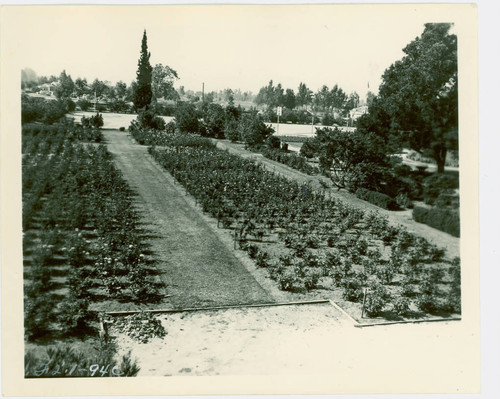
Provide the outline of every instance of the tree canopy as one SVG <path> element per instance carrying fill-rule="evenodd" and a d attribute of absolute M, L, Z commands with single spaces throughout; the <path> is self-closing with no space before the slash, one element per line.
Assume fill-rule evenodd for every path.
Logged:
<path fill-rule="evenodd" d="M 157 64 L 152 71 L 152 83 L 151 81 L 152 89 L 153 99 L 157 100 L 160 98 L 164 98 L 170 100 L 175 100 L 179 99 L 179 95 L 174 88 L 174 81 L 178 79 L 178 75 L 176 71 L 168 66 L 167 65 Z"/>
<path fill-rule="evenodd" d="M 421 36 L 409 43 L 403 50 L 406 55 L 400 60 L 391 65 L 382 76 L 382 83 L 379 90 L 379 100 L 376 105 L 382 108 L 391 119 L 390 129 L 394 132 L 403 133 L 412 148 L 418 151 L 431 150 L 438 167 L 438 172 L 443 172 L 447 150 L 458 148 L 458 93 L 457 70 L 457 36 L 448 32 L 453 24 L 445 23 L 427 23 Z"/>

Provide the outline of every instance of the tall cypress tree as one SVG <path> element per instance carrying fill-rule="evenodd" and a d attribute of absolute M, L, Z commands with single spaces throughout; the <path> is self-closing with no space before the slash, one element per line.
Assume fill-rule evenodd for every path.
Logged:
<path fill-rule="evenodd" d="M 134 95 L 134 106 L 137 111 L 143 108 L 149 108 L 152 98 L 152 88 L 151 84 L 152 80 L 152 68 L 149 60 L 151 55 L 148 51 L 146 30 L 144 30 L 142 41 L 140 58 L 138 62 L 137 81 L 137 88 Z"/>

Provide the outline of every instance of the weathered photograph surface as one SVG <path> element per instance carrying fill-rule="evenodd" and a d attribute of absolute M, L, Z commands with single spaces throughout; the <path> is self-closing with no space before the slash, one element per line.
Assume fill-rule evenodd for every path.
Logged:
<path fill-rule="evenodd" d="M 23 49 L 26 61 L 21 74 L 22 152 L 22 206 L 25 358 L 25 378 L 248 375 L 298 373 L 352 368 L 358 355 L 370 348 L 380 360 L 387 356 L 387 343 L 370 344 L 373 331 L 400 331 L 394 348 L 405 348 L 404 337 L 423 335 L 439 323 L 445 334 L 461 322 L 461 289 L 457 39 L 454 21 L 436 22 L 407 11 L 372 19 L 369 12 L 312 6 L 224 6 L 135 8 L 135 18 L 118 7 L 109 20 L 101 7 L 45 9 L 27 17 L 30 40 Z M 48 22 L 29 27 L 29 18 Z"/>

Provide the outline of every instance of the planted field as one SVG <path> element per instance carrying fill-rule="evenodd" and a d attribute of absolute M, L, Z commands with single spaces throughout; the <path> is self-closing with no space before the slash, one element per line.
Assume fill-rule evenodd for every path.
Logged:
<path fill-rule="evenodd" d="M 93 317 L 89 311 L 138 308 L 140 304 L 160 302 L 164 289 L 155 277 L 156 270 L 145 244 L 138 217 L 133 205 L 133 194 L 114 165 L 111 157 L 104 146 L 74 143 L 72 127 L 62 125 L 53 129 L 28 128 L 23 131 L 23 237 L 25 288 L 25 328 L 29 337 L 36 337 L 51 331 L 71 332 L 77 330 L 83 331 Z M 38 135 L 48 135 L 49 129 L 52 139 L 38 144 Z"/>
<path fill-rule="evenodd" d="M 360 317 L 363 298 L 368 316 L 382 316 L 391 319 L 424 317 L 429 314 L 447 314 L 460 313 L 460 268 L 458 259 L 446 259 L 444 250 L 431 244 L 426 240 L 409 233 L 404 229 L 390 226 L 387 220 L 374 213 L 366 213 L 341 201 L 328 198 L 305 184 L 299 184 L 273 174 L 254 162 L 211 148 L 174 145 L 166 149 L 152 149 L 151 153 L 197 200 L 204 211 L 217 218 L 221 227 L 232 229 L 241 249 L 246 250 L 259 266 L 267 269 L 271 278 L 275 280 L 281 289 L 301 293 L 317 291 L 343 301 L 355 316 Z"/>

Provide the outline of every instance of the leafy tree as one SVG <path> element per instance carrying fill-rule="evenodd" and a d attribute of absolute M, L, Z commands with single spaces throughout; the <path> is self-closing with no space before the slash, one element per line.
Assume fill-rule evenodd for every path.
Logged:
<path fill-rule="evenodd" d="M 227 102 L 229 106 L 233 106 L 234 104 L 234 94 L 232 90 L 232 89 L 229 88 L 224 90 L 224 98 L 226 102 Z"/>
<path fill-rule="evenodd" d="M 138 62 L 137 79 L 137 87 L 134 93 L 134 106 L 136 110 L 149 107 L 153 96 L 152 89 L 152 75 L 153 69 L 150 64 L 149 60 L 151 55 L 148 51 L 146 29 L 144 32 L 142 40 L 140 57 Z"/>
<path fill-rule="evenodd" d="M 125 98 L 127 94 L 127 84 L 122 81 L 118 81 L 120 82 L 117 82 L 114 88 L 115 92 L 117 97 L 121 99 Z"/>
<path fill-rule="evenodd" d="M 296 104 L 296 98 L 293 89 L 286 89 L 285 96 L 284 95 L 283 105 L 289 109 L 291 110 L 295 108 Z"/>
<path fill-rule="evenodd" d="M 296 98 L 296 104 L 303 107 L 309 105 L 312 101 L 312 91 L 308 88 L 307 88 L 306 84 L 301 82 L 299 85 L 298 92 Z"/>
<path fill-rule="evenodd" d="M 75 91 L 78 97 L 80 97 L 85 94 L 88 94 L 90 91 L 90 89 L 85 78 L 77 78 L 74 83 L 75 83 Z"/>
<path fill-rule="evenodd" d="M 264 104 L 269 106 L 270 107 L 274 107 L 278 104 L 276 100 L 276 88 L 274 87 L 273 80 L 270 80 L 270 81 L 267 86 L 261 88 L 254 101 L 257 105 L 261 105 Z"/>
<path fill-rule="evenodd" d="M 153 97 L 154 100 L 158 100 L 160 98 L 175 100 L 179 97 L 173 86 L 175 79 L 178 79 L 178 75 L 176 71 L 168 66 L 167 65 L 157 64 L 152 71 L 152 80 L 151 85 Z"/>
<path fill-rule="evenodd" d="M 381 190 L 390 166 L 385 143 L 380 138 L 373 134 L 363 134 L 356 132 L 344 132 L 337 129 L 325 128 L 316 130 L 316 136 L 309 147 L 313 149 L 317 148 L 319 156 L 320 167 L 328 174 L 336 188 L 346 188 L 354 193 L 360 187 L 375 191 Z"/>
<path fill-rule="evenodd" d="M 93 94 L 94 94 L 98 97 L 96 98 L 101 98 L 109 92 L 109 88 L 104 81 L 100 81 L 100 80 L 96 78 L 91 85 L 91 89 Z"/>
<path fill-rule="evenodd" d="M 376 95 L 370 91 L 367 92 L 367 96 L 366 105 L 369 107 L 371 107 L 373 103 L 373 101 L 376 97 Z"/>
<path fill-rule="evenodd" d="M 210 103 L 207 108 L 204 118 L 205 126 L 208 137 L 215 137 L 220 139 L 224 138 L 225 116 L 225 112 L 222 106 L 218 104 Z"/>
<path fill-rule="evenodd" d="M 379 89 L 379 97 L 383 108 L 391 118 L 391 126 L 393 130 L 405 132 L 410 145 L 416 151 L 431 150 L 440 173 L 444 172 L 444 166 L 446 155 L 448 149 L 456 149 L 458 145 L 458 93 L 457 70 L 457 36 L 449 33 L 452 23 L 427 23 L 421 36 L 409 43 L 403 50 L 406 55 L 400 60 L 391 65 L 382 76 L 382 83 Z"/>
<path fill-rule="evenodd" d="M 188 133 L 199 133 L 199 126 L 198 113 L 196 108 L 194 104 L 186 102 L 179 102 L 176 109 L 175 116 L 176 122 L 178 127 L 181 132 Z"/>
<path fill-rule="evenodd" d="M 252 147 L 262 145 L 273 132 L 274 134 L 274 129 L 264 123 L 260 115 L 258 115 L 255 111 L 248 114 L 244 114 L 240 119 L 239 124 L 239 133 L 240 137 L 248 146 Z"/>
<path fill-rule="evenodd" d="M 59 83 L 56 87 L 54 93 L 57 99 L 70 98 L 74 90 L 75 86 L 73 81 L 70 75 L 67 75 L 65 70 L 63 70 L 60 75 L 59 79 Z"/>
<path fill-rule="evenodd" d="M 358 107 L 359 105 L 359 95 L 356 93 L 358 92 L 352 92 L 347 99 L 347 100 L 344 105 L 344 110 L 346 113 L 350 111 L 350 110 Z"/>
<path fill-rule="evenodd" d="M 137 89 L 137 83 L 136 81 L 132 81 L 130 85 L 127 87 L 126 98 L 124 98 L 128 101 L 133 101 L 135 96 L 135 93 Z"/>

